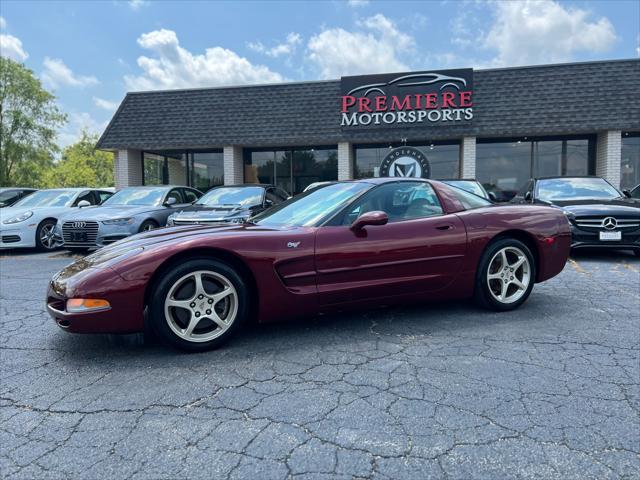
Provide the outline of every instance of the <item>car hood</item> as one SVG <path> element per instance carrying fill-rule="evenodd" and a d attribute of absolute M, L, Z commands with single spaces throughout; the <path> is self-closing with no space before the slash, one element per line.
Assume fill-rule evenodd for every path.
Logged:
<path fill-rule="evenodd" d="M 221 220 L 241 216 L 250 216 L 255 208 L 256 207 L 230 206 L 214 206 L 194 205 L 174 214 L 174 219 L 183 220 L 195 220 L 210 221 Z"/>
<path fill-rule="evenodd" d="M 74 220 L 81 220 L 85 221 L 90 220 L 101 221 L 105 220 L 130 217 L 156 210 L 164 207 L 142 206 L 133 206 L 116 205 L 112 206 L 97 206 L 80 208 L 63 216 L 65 221 Z"/>
<path fill-rule="evenodd" d="M 303 227 L 264 227 L 253 224 L 219 224 L 215 225 L 191 225 L 161 228 L 135 235 L 113 243 L 82 259 L 84 267 L 96 267 L 109 266 L 120 257 L 156 247 L 166 248 L 174 244 L 179 244 L 199 236 L 223 236 L 246 235 L 259 236 L 270 232 L 288 230 L 295 230 Z"/>
<path fill-rule="evenodd" d="M 8 219 L 29 211 L 33 212 L 34 215 L 43 214 L 58 214 L 59 212 L 63 212 L 67 211 L 72 207 L 6 207 L 2 209 L 0 213 L 2 220 Z"/>
<path fill-rule="evenodd" d="M 622 199 L 604 200 L 590 200 L 568 201 L 556 201 L 552 204 L 577 216 L 587 216 L 591 215 L 595 216 L 606 215 L 627 215 L 636 216 L 640 215 L 640 202 L 631 199 L 621 198 Z"/>

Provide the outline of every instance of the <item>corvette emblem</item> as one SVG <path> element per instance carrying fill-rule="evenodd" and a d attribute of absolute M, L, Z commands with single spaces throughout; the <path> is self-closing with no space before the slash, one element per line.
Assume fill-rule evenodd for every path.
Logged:
<path fill-rule="evenodd" d="M 604 228 L 608 230 L 612 230 L 616 228 L 617 226 L 617 222 L 615 218 L 611 217 L 607 217 L 603 220 L 602 224 Z"/>
<path fill-rule="evenodd" d="M 287 245 L 288 248 L 297 248 L 300 244 L 301 242 L 299 241 L 297 242 L 288 242 Z"/>

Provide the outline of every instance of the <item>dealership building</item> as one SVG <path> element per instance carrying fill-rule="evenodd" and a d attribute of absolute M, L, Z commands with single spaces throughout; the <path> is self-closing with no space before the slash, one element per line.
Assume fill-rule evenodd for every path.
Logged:
<path fill-rule="evenodd" d="M 98 149 L 114 151 L 116 186 L 167 184 L 189 185 L 205 191 L 215 185 L 259 182 L 276 184 L 294 195 L 313 182 L 387 175 L 439 178 L 476 178 L 501 198 L 508 199 L 531 177 L 565 175 L 600 175 L 621 188 L 631 188 L 640 182 L 640 59 L 494 69 L 432 70 L 402 73 L 343 77 L 337 80 L 128 93 L 98 143 Z"/>

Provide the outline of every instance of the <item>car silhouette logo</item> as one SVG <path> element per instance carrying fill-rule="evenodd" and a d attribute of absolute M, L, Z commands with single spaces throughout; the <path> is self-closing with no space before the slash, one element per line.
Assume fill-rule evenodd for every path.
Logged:
<path fill-rule="evenodd" d="M 82 228 L 86 227 L 86 222 L 82 221 L 76 221 L 75 223 L 74 221 L 72 226 L 75 228 Z"/>
<path fill-rule="evenodd" d="M 604 219 L 602 224 L 604 228 L 608 230 L 612 230 L 616 228 L 617 226 L 617 222 L 615 218 L 611 217 L 608 217 Z"/>

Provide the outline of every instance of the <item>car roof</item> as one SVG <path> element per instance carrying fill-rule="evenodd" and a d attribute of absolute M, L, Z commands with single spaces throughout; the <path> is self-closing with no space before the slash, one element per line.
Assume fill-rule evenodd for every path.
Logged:
<path fill-rule="evenodd" d="M 469 182 L 473 182 L 480 183 L 477 179 L 465 178 L 447 178 L 443 179 L 435 179 L 438 181 L 445 182 L 462 181 Z"/>
<path fill-rule="evenodd" d="M 594 178 L 601 179 L 605 180 L 603 178 L 596 175 L 585 175 L 581 176 L 579 175 L 576 175 L 572 176 L 550 176 L 534 177 L 533 180 L 539 180 L 558 179 L 562 179 L 581 178 Z"/>
<path fill-rule="evenodd" d="M 269 188 L 276 187 L 276 186 L 272 184 L 256 183 L 243 183 L 241 184 L 219 185 L 213 187 L 209 190 L 212 190 L 216 188 L 227 187 L 256 187 Z"/>
<path fill-rule="evenodd" d="M 37 189 L 29 187 L 21 187 L 17 186 L 15 187 L 0 187 L 0 191 L 20 190 L 25 190 L 36 191 Z"/>

